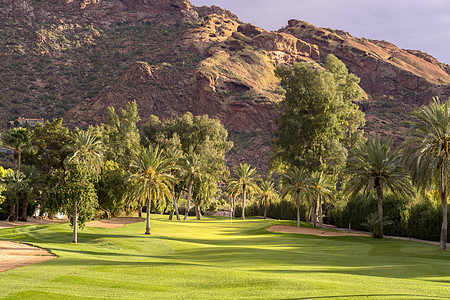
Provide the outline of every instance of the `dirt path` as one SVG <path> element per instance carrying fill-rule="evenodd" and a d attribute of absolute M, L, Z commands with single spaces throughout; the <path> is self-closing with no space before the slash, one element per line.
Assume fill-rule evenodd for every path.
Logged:
<path fill-rule="evenodd" d="M 47 219 L 38 219 L 33 217 L 29 217 L 27 222 L 22 222 L 18 221 L 12 222 L 4 220 L 0 221 L 0 229 L 15 227 L 17 226 L 30 225 L 50 224 L 55 223 L 64 223 L 68 222 L 67 218 L 65 219 L 51 219 L 53 220 Z"/>
<path fill-rule="evenodd" d="M 89 227 L 112 228 L 115 228 L 123 226 L 129 224 L 131 224 L 145 221 L 145 219 L 139 218 L 128 217 L 124 217 L 122 218 L 118 218 L 106 219 L 98 220 L 86 223 L 86 226 Z"/>
<path fill-rule="evenodd" d="M 283 225 L 272 225 L 268 230 L 272 232 L 293 233 L 299 234 L 303 234 L 319 236 L 328 236 L 326 237 L 333 236 L 361 236 L 368 237 L 370 236 L 366 234 L 356 233 L 350 233 L 342 232 L 328 231 L 320 230 L 320 228 L 316 229 L 311 228 L 299 227 Z"/>
<path fill-rule="evenodd" d="M 36 247 L 30 245 L 13 242 L 5 241 L 0 241 L 0 272 L 20 267 L 53 259 L 58 257 L 46 250 Z"/>

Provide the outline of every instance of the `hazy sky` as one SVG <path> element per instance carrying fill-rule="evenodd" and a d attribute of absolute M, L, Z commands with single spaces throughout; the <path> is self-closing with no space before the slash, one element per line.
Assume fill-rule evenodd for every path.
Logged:
<path fill-rule="evenodd" d="M 320 27 L 327 27 L 344 30 L 357 37 L 389 41 L 401 48 L 421 50 L 432 55 L 441 61 L 450 64 L 450 0 L 190 0 L 195 6 L 208 5 L 216 5 L 229 10 L 236 14 L 242 21 L 252 23 L 267 30 L 276 30 L 286 25 L 289 19 L 299 19 Z"/>

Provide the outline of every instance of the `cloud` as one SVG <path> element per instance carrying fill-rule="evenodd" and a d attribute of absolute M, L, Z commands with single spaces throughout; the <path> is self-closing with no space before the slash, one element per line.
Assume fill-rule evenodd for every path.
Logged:
<path fill-rule="evenodd" d="M 242 21 L 254 24 L 268 30 L 276 30 L 286 25 L 289 19 L 300 19 L 321 27 L 327 27 L 344 30 L 355 36 L 389 41 L 402 48 L 421 50 L 435 56 L 443 62 L 450 63 L 450 0 L 379 0 L 375 1 L 363 0 L 232 0 L 190 0 L 194 5 L 216 5 L 228 9 L 237 15 Z"/>

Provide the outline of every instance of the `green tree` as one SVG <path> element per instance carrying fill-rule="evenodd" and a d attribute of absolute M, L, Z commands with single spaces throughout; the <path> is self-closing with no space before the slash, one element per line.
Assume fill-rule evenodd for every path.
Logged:
<path fill-rule="evenodd" d="M 32 133 L 29 129 L 25 128 L 13 128 L 4 132 L 2 136 L 2 140 L 4 144 L 14 149 L 14 170 L 20 170 L 22 150 L 26 147 L 30 145 L 30 142 Z"/>
<path fill-rule="evenodd" d="M 264 219 L 266 219 L 267 215 L 267 210 L 270 205 L 271 204 L 279 199 L 279 197 L 274 185 L 274 183 L 270 181 L 262 180 L 260 184 L 258 195 L 258 199 L 260 203 L 264 206 Z"/>
<path fill-rule="evenodd" d="M 408 137 L 404 144 L 407 150 L 405 157 L 407 165 L 411 171 L 414 182 L 422 189 L 429 189 L 433 186 L 439 192 L 443 213 L 440 240 L 440 249 L 445 250 L 446 246 L 448 231 L 447 209 L 448 189 L 450 166 L 450 99 L 442 103 L 436 98 L 428 106 L 424 106 L 416 110 L 411 114 L 410 127 L 406 136 Z"/>
<path fill-rule="evenodd" d="M 105 146 L 105 159 L 117 162 L 122 169 L 127 170 L 130 168 L 131 160 L 135 153 L 140 152 L 140 135 L 136 124 L 141 120 L 138 114 L 137 103 L 134 101 L 127 104 L 126 109 L 121 111 L 121 120 L 116 113 L 113 107 L 108 107 L 107 111 L 108 113 L 108 122 L 103 125 L 103 142 Z"/>
<path fill-rule="evenodd" d="M 332 55 L 328 55 L 324 68 L 308 63 L 296 63 L 291 66 L 280 65 L 274 73 L 281 79 L 281 85 L 286 91 L 285 97 L 279 106 L 282 113 L 272 146 L 273 150 L 273 155 L 271 160 L 272 168 L 282 169 L 291 166 L 303 167 L 310 171 L 324 171 L 328 173 L 337 173 L 344 167 L 347 155 L 347 149 L 363 140 L 363 132 L 360 128 L 364 125 L 364 115 L 352 101 L 362 99 L 363 94 L 358 85 L 360 79 L 349 73 L 344 64 Z"/>
<path fill-rule="evenodd" d="M 77 243 L 77 231 L 78 227 L 83 228 L 86 221 L 88 221 L 94 210 L 98 205 L 98 201 L 97 194 L 95 189 L 94 182 L 98 181 L 103 163 L 103 145 L 99 133 L 90 127 L 87 131 L 80 130 L 74 133 L 72 139 L 72 143 L 67 146 L 71 153 L 66 160 L 66 166 L 67 174 L 65 177 L 64 188 L 65 206 L 70 217 L 73 228 L 73 243 Z"/>
<path fill-rule="evenodd" d="M 8 220 L 12 222 L 17 220 L 16 213 L 16 209 L 18 201 L 19 203 L 20 193 L 24 190 L 26 183 L 26 179 L 22 172 L 18 171 L 12 171 L 14 172 L 9 172 L 1 179 L 2 183 L 6 186 L 6 197 L 10 210 Z"/>
<path fill-rule="evenodd" d="M 414 192 L 410 183 L 409 174 L 403 169 L 402 157 L 399 151 L 391 150 L 393 143 L 392 139 L 381 139 L 378 135 L 374 138 L 371 138 L 364 144 L 355 149 L 349 158 L 347 167 L 345 171 L 351 178 L 346 184 L 344 192 L 354 197 L 362 190 L 367 196 L 371 191 L 375 190 L 377 196 L 378 208 L 378 215 L 380 227 L 380 237 L 383 237 L 383 193 L 385 189 L 390 189 L 395 195 L 412 196 Z"/>
<path fill-rule="evenodd" d="M 188 191 L 186 209 L 184 219 L 185 221 L 188 217 L 188 214 L 191 207 L 191 202 L 193 191 L 194 184 L 196 180 L 200 180 L 203 175 L 202 163 L 199 158 L 195 153 L 191 152 L 182 159 L 180 163 L 180 167 L 182 168 L 184 174 L 185 180 L 184 180 L 188 188 Z"/>
<path fill-rule="evenodd" d="M 300 197 L 310 202 L 312 189 L 312 186 L 310 174 L 303 168 L 298 168 L 294 166 L 282 175 L 282 182 L 283 186 L 282 191 L 282 196 L 284 197 L 289 193 L 296 202 L 297 214 L 297 227 L 300 227 Z"/>
<path fill-rule="evenodd" d="M 229 180 L 229 184 L 231 187 L 231 189 L 239 189 L 242 196 L 242 219 L 245 220 L 245 215 L 246 199 L 248 194 L 256 194 L 259 190 L 258 186 L 256 182 L 256 169 L 251 167 L 249 164 L 240 164 L 240 166 L 234 168 L 234 177 Z"/>
<path fill-rule="evenodd" d="M 125 177 L 128 175 L 126 173 L 116 162 L 108 160 L 105 163 L 102 169 L 101 177 L 98 183 L 97 189 L 98 195 L 98 201 L 99 207 L 107 213 L 108 217 L 116 217 L 120 211 L 124 208 L 125 204 L 125 193 L 128 187 Z"/>
<path fill-rule="evenodd" d="M 171 147 L 166 151 L 167 155 L 171 162 L 171 175 L 175 177 L 175 172 L 177 172 L 180 168 L 179 164 L 183 157 L 183 154 L 181 150 L 177 148 L 173 147 Z M 178 221 L 180 219 L 178 206 L 177 199 L 177 195 L 179 195 L 182 193 L 177 193 L 176 189 L 176 185 L 175 181 L 172 181 L 172 199 L 175 213 Z M 172 211 L 171 214 L 171 218 L 173 214 L 173 212 Z"/>
<path fill-rule="evenodd" d="M 130 193 L 133 198 L 146 200 L 146 210 L 147 214 L 146 219 L 146 230 L 145 234 L 150 234 L 150 219 L 151 205 L 170 198 L 171 194 L 171 182 L 175 178 L 170 174 L 171 166 L 171 160 L 165 157 L 162 151 L 157 147 L 148 146 L 148 148 L 144 148 L 139 154 L 132 159 L 131 165 L 135 173 L 130 176 L 129 179 L 131 183 Z"/>
<path fill-rule="evenodd" d="M 318 213 L 319 217 L 319 222 L 322 227 L 323 224 L 323 217 L 322 204 L 328 201 L 328 202 L 333 200 L 335 195 L 335 190 L 334 185 L 331 181 L 330 177 L 321 172 L 315 172 L 311 177 L 312 193 L 315 197 L 312 198 L 313 202 L 313 227 L 316 228 L 317 216 Z"/>
<path fill-rule="evenodd" d="M 31 166 L 27 165 L 23 165 L 21 170 L 25 177 L 24 184 L 22 191 L 22 215 L 19 219 L 19 221 L 26 222 L 27 220 L 27 215 L 28 207 L 30 199 L 35 193 L 39 191 L 41 183 L 42 183 L 40 174 L 36 167 L 32 165 Z"/>

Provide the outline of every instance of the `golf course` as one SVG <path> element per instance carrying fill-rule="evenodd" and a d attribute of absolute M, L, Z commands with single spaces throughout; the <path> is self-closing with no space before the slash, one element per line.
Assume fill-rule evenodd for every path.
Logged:
<path fill-rule="evenodd" d="M 151 215 L 152 221 L 151 236 L 144 235 L 145 223 L 141 222 L 114 228 L 87 227 L 79 232 L 78 244 L 71 243 L 71 230 L 68 223 L 20 226 L 0 230 L 0 240 L 28 243 L 51 251 L 58 258 L 0 273 L 0 299 L 99 299 L 103 298 L 126 299 L 222 299 L 226 298 L 279 299 L 448 299 L 450 292 L 450 253 L 438 250 L 438 246 L 424 243 L 357 236 L 333 237 L 269 232 L 270 225 L 295 225 L 295 221 L 284 221 L 253 219 L 243 221 L 217 217 L 205 217 L 202 221 L 190 220 L 184 222 L 168 221 L 167 216 Z M 301 223 L 302 227 L 311 227 L 306 223 Z"/>

